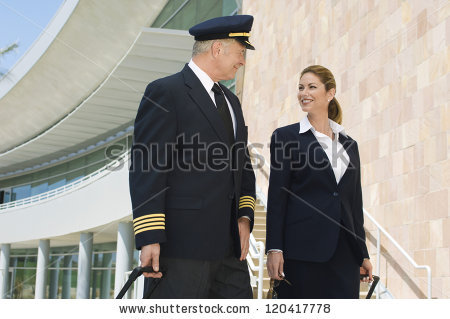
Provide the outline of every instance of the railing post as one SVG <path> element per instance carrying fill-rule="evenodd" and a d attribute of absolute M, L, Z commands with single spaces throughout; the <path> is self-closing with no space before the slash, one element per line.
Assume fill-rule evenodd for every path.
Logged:
<path fill-rule="evenodd" d="M 428 284 L 428 294 L 427 298 L 430 299 L 432 298 L 432 280 L 431 269 L 428 265 L 427 268 Z"/>
<path fill-rule="evenodd" d="M 264 255 L 265 247 L 264 243 L 260 242 L 259 243 L 259 263 L 258 282 L 258 292 L 257 297 L 258 299 L 262 299 L 263 286 L 263 282 L 264 262 Z"/>
<path fill-rule="evenodd" d="M 380 230 L 381 229 L 377 228 L 377 263 L 376 267 L 377 275 L 380 276 L 380 268 L 381 250 L 381 235 Z M 380 297 L 380 285 L 377 285 L 376 290 L 376 299 L 379 299 Z"/>

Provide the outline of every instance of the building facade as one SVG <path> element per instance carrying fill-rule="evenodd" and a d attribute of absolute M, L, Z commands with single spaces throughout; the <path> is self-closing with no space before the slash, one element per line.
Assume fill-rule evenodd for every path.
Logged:
<path fill-rule="evenodd" d="M 450 5 L 448 1 L 298 0 L 212 0 L 178 0 L 132 1 L 109 1 L 67 0 L 32 48 L 0 81 L 0 245 L 0 298 L 112 298 L 122 286 L 126 273 L 140 262 L 134 244 L 128 188 L 128 151 L 131 146 L 134 116 L 146 86 L 152 80 L 177 72 L 190 58 L 193 41 L 186 30 L 196 23 L 213 17 L 243 13 L 255 16 L 251 39 L 257 50 L 247 52 L 247 61 L 235 80 L 226 84 L 240 96 L 255 158 L 260 159 L 256 172 L 259 197 L 263 202 L 267 192 L 270 136 L 275 128 L 299 121 L 303 116 L 296 97 L 300 71 L 311 64 L 322 64 L 334 73 L 337 84 L 337 98 L 343 108 L 345 131 L 358 142 L 361 158 L 364 207 L 399 245 L 400 249 L 382 233 L 379 259 L 377 253 L 377 227 L 366 217 L 367 237 L 371 258 L 385 288 L 396 298 L 450 298 L 450 112 L 449 108 L 450 58 Z M 417 264 L 430 266 L 432 277 L 429 295 L 427 270 L 414 268 L 401 249 Z"/>
<path fill-rule="evenodd" d="M 193 40 L 186 30 L 194 24 L 213 17 L 236 14 L 240 4 L 234 0 L 202 1 L 159 0 L 155 1 L 107 1 L 67 0 L 27 53 L 0 81 L 0 132 L 2 139 L 0 150 L 0 298 L 113 298 L 124 283 L 126 273 L 139 264 L 139 255 L 135 249 L 128 184 L 128 152 L 132 143 L 133 123 L 139 103 L 147 84 L 153 80 L 179 71 L 190 58 Z M 233 89 L 234 80 L 227 84 Z"/>

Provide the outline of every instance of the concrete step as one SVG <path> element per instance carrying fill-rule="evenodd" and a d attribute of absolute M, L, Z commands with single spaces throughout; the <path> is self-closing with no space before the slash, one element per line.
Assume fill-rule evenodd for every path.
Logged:
<path fill-rule="evenodd" d="M 264 238 L 266 237 L 266 233 L 265 229 L 253 229 L 252 233 L 255 238 Z"/>
<path fill-rule="evenodd" d="M 267 215 L 265 211 L 261 211 L 255 210 L 254 214 L 256 218 L 257 217 L 264 217 L 264 219 Z"/>
<path fill-rule="evenodd" d="M 265 230 L 266 228 L 266 224 L 264 223 L 260 223 L 259 220 L 255 219 L 254 224 L 254 230 L 255 228 Z"/>

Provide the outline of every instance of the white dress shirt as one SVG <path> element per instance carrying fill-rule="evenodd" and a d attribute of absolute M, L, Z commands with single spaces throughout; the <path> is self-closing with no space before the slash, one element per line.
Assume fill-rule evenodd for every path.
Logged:
<path fill-rule="evenodd" d="M 214 92 L 212 90 L 213 86 L 215 82 L 199 67 L 195 64 L 195 62 L 191 59 L 188 65 L 199 79 L 200 81 L 211 98 L 214 104 L 217 107 L 215 100 Z M 225 94 L 224 95 L 224 96 L 228 106 L 232 120 L 234 135 L 236 138 L 236 122 L 235 115 L 233 111 L 232 107 Z"/>
<path fill-rule="evenodd" d="M 301 134 L 311 130 L 320 144 L 324 150 L 329 160 L 333 170 L 337 182 L 338 184 L 348 167 L 349 163 L 349 157 L 342 145 L 339 141 L 339 134 L 347 136 L 345 132 L 344 127 L 333 121 L 329 118 L 329 124 L 334 134 L 334 141 L 328 136 L 320 132 L 316 131 L 309 121 L 308 117 L 306 115 L 300 122 L 300 128 L 299 133 Z M 340 153 L 343 156 L 339 156 Z"/>

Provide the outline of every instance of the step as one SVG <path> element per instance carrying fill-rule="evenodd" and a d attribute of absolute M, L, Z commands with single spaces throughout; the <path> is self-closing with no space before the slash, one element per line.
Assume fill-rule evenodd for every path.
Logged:
<path fill-rule="evenodd" d="M 260 230 L 262 229 L 253 229 L 252 233 L 255 238 L 265 238 L 266 236 L 266 230 L 264 229 Z"/>
<path fill-rule="evenodd" d="M 260 223 L 259 220 L 255 220 L 254 223 L 254 228 L 264 229 L 265 231 L 266 227 L 266 224 L 264 223 Z"/>
<path fill-rule="evenodd" d="M 268 214 L 264 211 L 255 210 L 254 214 L 256 218 L 257 217 L 264 217 L 264 219 L 267 215 Z"/>

